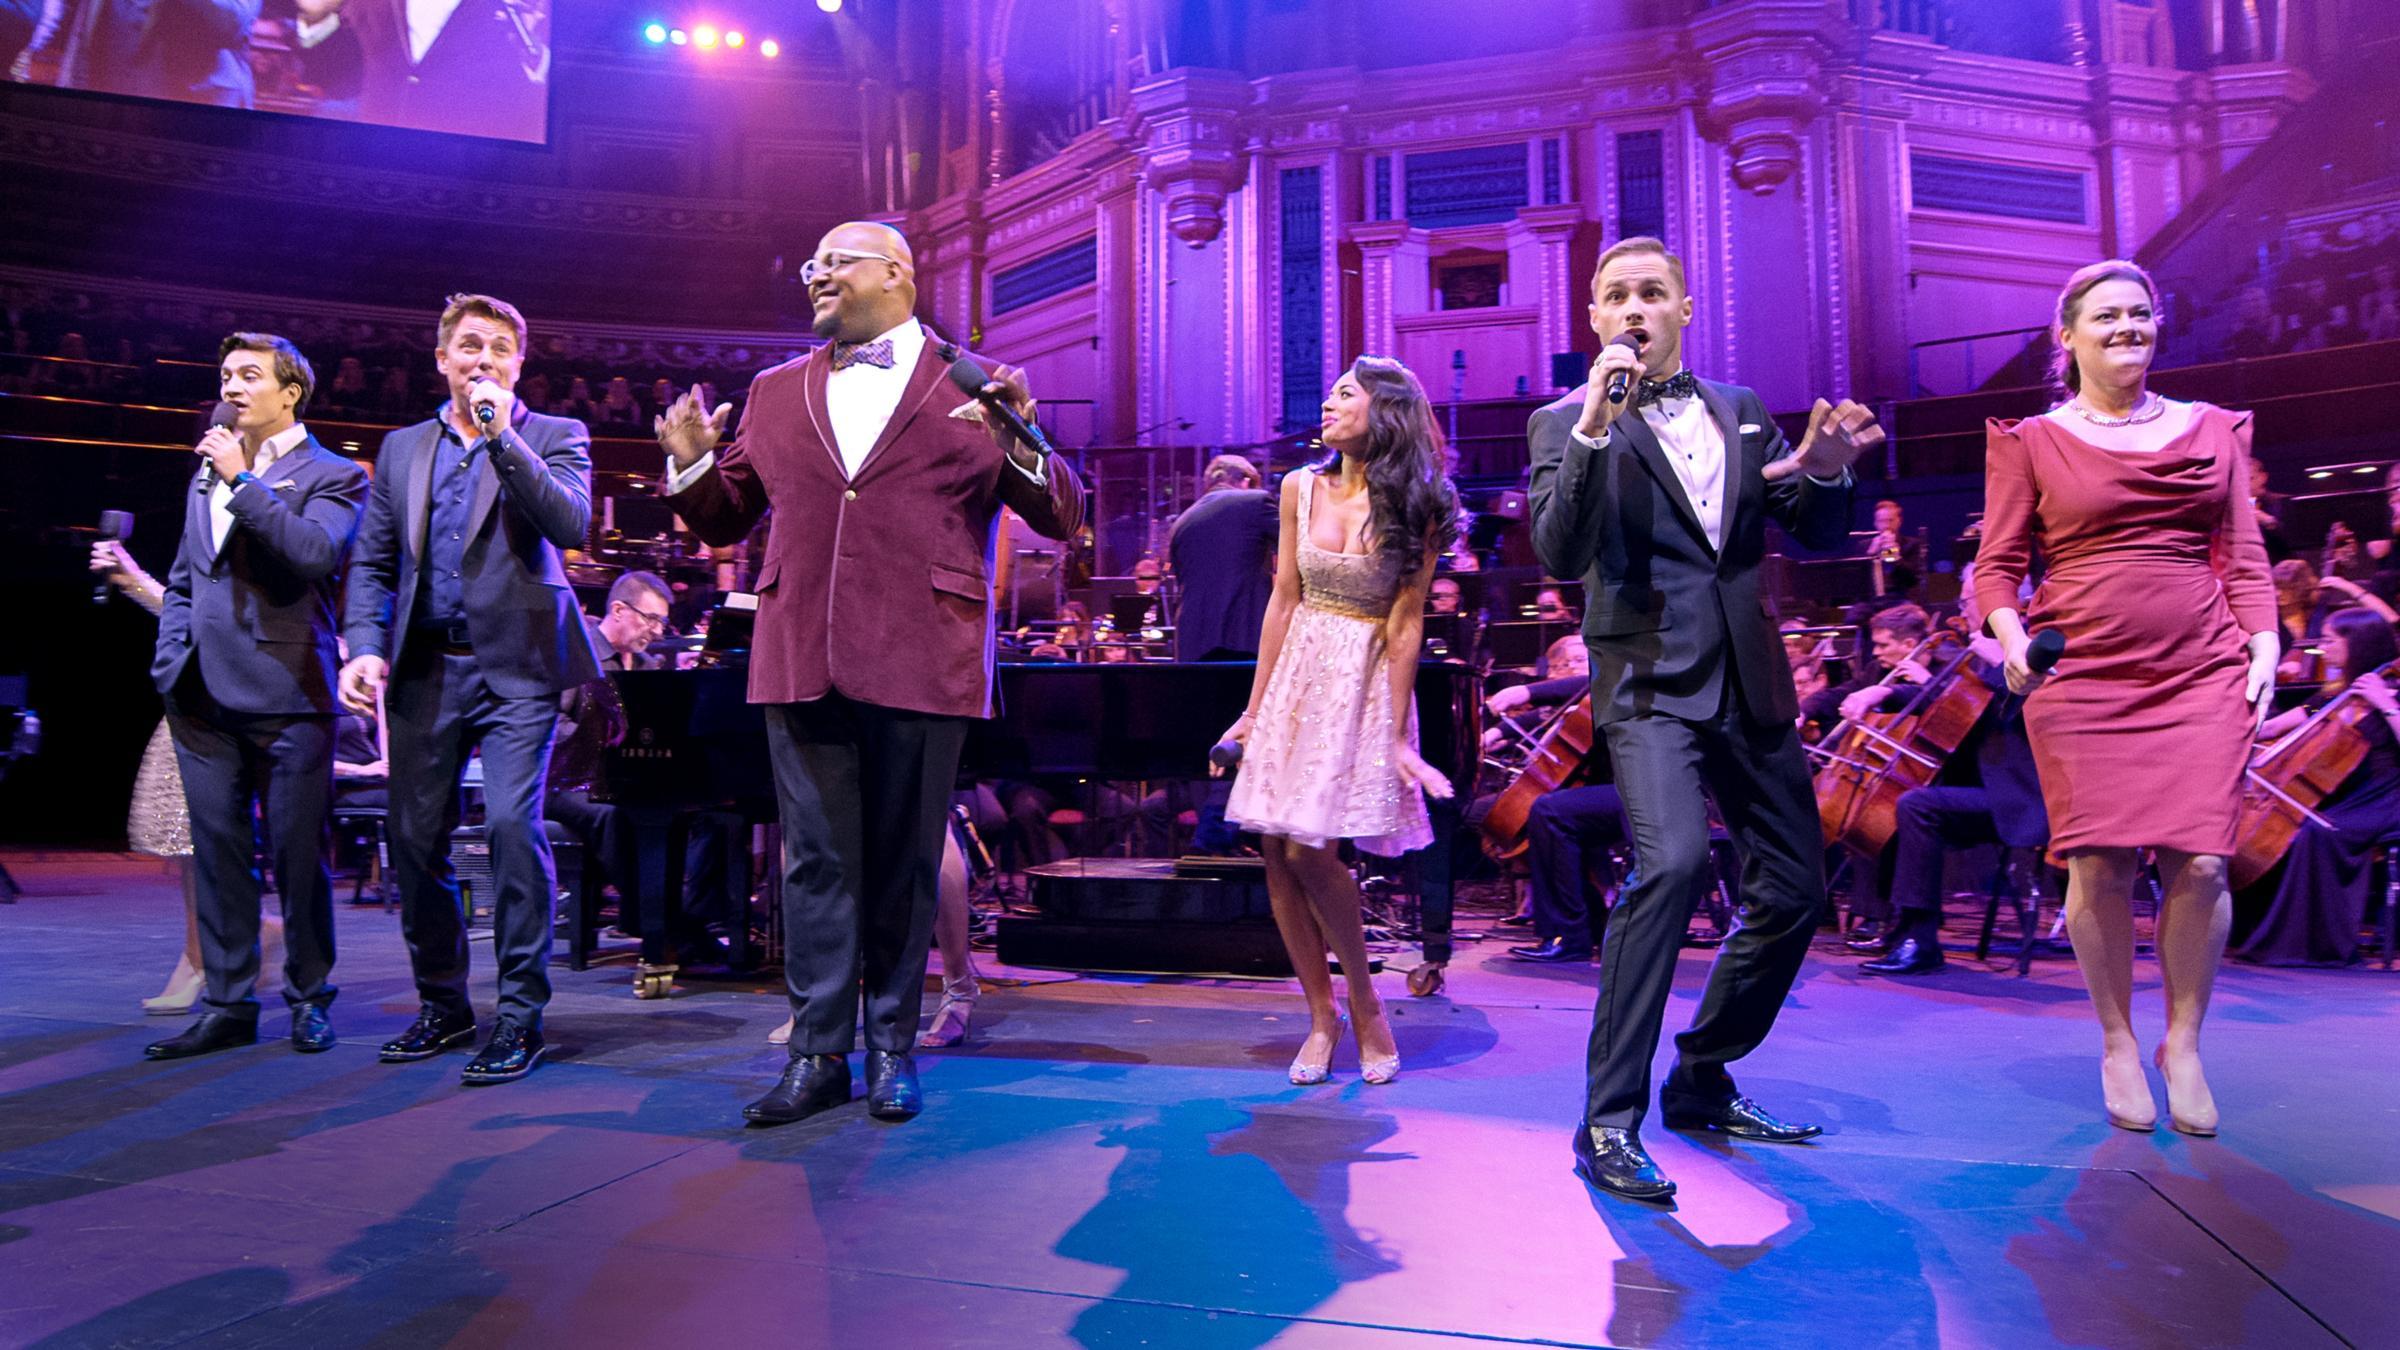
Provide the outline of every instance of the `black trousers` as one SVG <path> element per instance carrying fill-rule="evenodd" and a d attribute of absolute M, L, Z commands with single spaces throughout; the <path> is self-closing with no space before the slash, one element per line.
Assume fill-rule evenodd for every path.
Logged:
<path fill-rule="evenodd" d="M 422 1004 L 448 1015 L 471 1015 L 467 926 L 450 854 L 451 839 L 462 818 L 461 780 L 469 755 L 481 750 L 487 842 L 495 883 L 494 934 L 499 1016 L 536 1028 L 552 992 L 548 972 L 556 897 L 555 864 L 543 823 L 543 801 L 558 710 L 557 696 L 502 697 L 489 688 L 470 654 L 450 654 L 421 642 L 414 644 L 386 691 L 391 780 L 388 824 L 403 913 L 403 927 Z"/>
<path fill-rule="evenodd" d="M 1635 1129 L 1647 1110 L 1655 1051 L 1684 932 L 1712 877 L 1707 799 L 1716 801 L 1742 864 L 1742 903 L 1734 932 L 1721 944 L 1694 1022 L 1677 1037 L 1678 1062 L 1660 1094 L 1666 1102 L 1718 1103 L 1736 1094 L 1727 1066 L 1762 1043 L 1805 957 L 1824 898 L 1820 829 L 1807 763 L 1795 728 L 1786 722 L 1760 726 L 1746 721 L 1729 686 L 1723 712 L 1706 722 L 1654 715 L 1606 725 L 1615 781 L 1637 858 L 1635 878 L 1621 894 L 1601 951 L 1600 988 L 1587 1055 L 1586 1125 Z"/>
<path fill-rule="evenodd" d="M 1938 930 L 1943 906 L 1942 884 L 1947 853 L 1970 846 L 2000 843 L 1989 790 L 1979 786 L 1930 786 L 1908 790 L 1896 802 L 1897 825 L 1890 849 L 1893 861 L 1889 896 L 1900 923 Z"/>
<path fill-rule="evenodd" d="M 1617 790 L 1610 786 L 1598 785 L 1555 790 L 1539 797 L 1529 811 L 1525 830 L 1536 936 L 1544 940 L 1556 939 L 1569 948 L 1588 949 L 1595 943 L 1587 876 L 1596 868 L 1608 868 L 1607 849 L 1626 840 L 1624 810 Z"/>
<path fill-rule="evenodd" d="M 213 1009 L 256 1019 L 262 881 L 255 866 L 258 815 L 265 815 L 266 841 L 285 929 L 284 997 L 288 1005 L 329 1004 L 338 992 L 328 979 L 335 959 L 329 821 L 332 787 L 333 719 L 329 716 L 258 716 L 227 711 L 208 693 L 194 659 L 168 699 L 168 716 L 190 817 L 197 916 L 206 984 L 204 1000 Z"/>
<path fill-rule="evenodd" d="M 832 693 L 814 702 L 764 707 L 784 841 L 783 903 L 786 983 L 796 1022 L 790 1054 L 846 1054 L 855 1047 L 862 1006 L 867 1048 L 908 1054 L 917 1036 L 948 811 L 968 720 L 884 708 Z"/>

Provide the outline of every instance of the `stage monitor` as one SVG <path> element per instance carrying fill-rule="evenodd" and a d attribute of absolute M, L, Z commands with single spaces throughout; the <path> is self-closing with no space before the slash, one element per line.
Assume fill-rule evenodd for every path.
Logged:
<path fill-rule="evenodd" d="M 545 143 L 551 63 L 550 0 L 502 0 L 449 4 L 391 0 L 181 0 L 141 5 L 86 0 L 36 8 L 42 17 L 27 40 L 17 28 L 0 28 L 10 39 L 0 61 L 19 82 L 142 98 L 284 113 L 534 143 Z"/>

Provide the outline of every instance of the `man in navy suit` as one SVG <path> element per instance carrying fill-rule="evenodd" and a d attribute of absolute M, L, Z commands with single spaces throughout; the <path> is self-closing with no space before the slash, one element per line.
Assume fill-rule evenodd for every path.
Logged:
<path fill-rule="evenodd" d="M 1610 917 L 1587 1065 L 1587 1109 L 1574 1141 L 1579 1170 L 1598 1187 L 1635 1199 L 1666 1200 L 1675 1190 L 1643 1150 L 1638 1131 L 1649 1100 L 1651 1068 L 1682 936 L 1710 875 L 1707 799 L 1718 805 L 1742 861 L 1740 926 L 1723 943 L 1692 1027 L 1677 1037 L 1678 1062 L 1659 1096 L 1668 1127 L 1795 1143 L 1821 1131 L 1775 1119 L 1737 1092 L 1726 1067 L 1762 1042 L 1804 958 L 1823 898 L 1822 843 L 1789 666 L 1760 576 L 1769 517 L 1811 549 L 1846 542 L 1851 462 L 1883 438 L 1863 406 L 1816 404 L 1804 442 L 1792 453 L 1753 390 L 1701 379 L 1682 367 L 1681 336 L 1694 311 L 1681 264 L 1658 239 L 1629 238 L 1603 252 L 1593 281 L 1592 327 L 1606 345 L 1586 386 L 1537 412 L 1529 423 L 1534 551 L 1552 577 L 1584 581 L 1594 723 L 1604 730 L 1638 870 Z"/>
<path fill-rule="evenodd" d="M 560 693 L 599 676 L 601 668 L 561 560 L 561 550 L 581 546 L 590 523 L 590 440 L 583 423 L 531 412 L 513 398 L 525 351 L 526 323 L 514 306 L 485 295 L 455 295 L 441 316 L 436 362 L 452 393 L 433 418 L 389 434 L 381 445 L 347 600 L 345 634 L 352 654 L 340 677 L 343 702 L 366 712 L 383 689 L 392 767 L 390 831 L 421 1011 L 409 1029 L 380 1049 L 386 1063 L 430 1058 L 475 1036 L 465 923 L 450 854 L 466 761 L 481 749 L 488 842 L 496 888 L 494 951 L 499 980 L 498 1019 L 489 1042 L 461 1074 L 471 1085 L 522 1078 L 542 1058 L 556 870 L 543 825 L 543 803 Z"/>
<path fill-rule="evenodd" d="M 327 857 L 334 737 L 335 599 L 368 484 L 359 466 L 324 449 L 297 419 L 313 387 L 313 371 L 290 341 L 266 333 L 234 333 L 221 346 L 220 394 L 232 417 L 204 435 L 180 546 L 167 578 L 151 675 L 167 704 L 190 819 L 207 1010 L 189 1029 L 145 1049 L 149 1059 L 180 1058 L 256 1041 L 261 887 L 254 865 L 256 813 L 262 808 L 285 929 L 284 996 L 292 1011 L 291 1041 L 301 1052 L 325 1051 L 335 1042 L 326 1009 L 335 996 L 332 894 Z"/>

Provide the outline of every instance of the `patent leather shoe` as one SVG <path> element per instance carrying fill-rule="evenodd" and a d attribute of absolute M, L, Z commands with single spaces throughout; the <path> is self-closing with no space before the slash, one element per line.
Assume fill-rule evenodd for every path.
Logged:
<path fill-rule="evenodd" d="M 1737 1096 L 1719 1103 L 1707 1104 L 1680 1103 L 1673 1105 L 1662 1104 L 1662 1114 L 1667 1128 L 1685 1131 L 1714 1131 L 1745 1140 L 1776 1143 L 1798 1143 L 1822 1134 L 1822 1126 L 1784 1122 L 1768 1114 L 1753 1101 L 1745 1096 Z"/>
<path fill-rule="evenodd" d="M 336 1043 L 336 1037 L 331 1026 L 327 1009 L 320 1003 L 308 1003 L 295 1006 L 292 1011 L 292 1023 L 289 1034 L 290 1042 L 295 1050 L 304 1053 L 320 1053 L 331 1049 Z"/>
<path fill-rule="evenodd" d="M 793 1123 L 849 1102 L 852 1081 L 846 1057 L 837 1055 L 793 1055 L 776 1085 L 760 1098 L 744 1107 L 743 1114 L 748 1121 L 766 1126 Z"/>
<path fill-rule="evenodd" d="M 1554 937 L 1535 945 L 1510 947 L 1508 954 L 1512 959 L 1537 963 L 1568 964 L 1590 961 L 1594 954 L 1589 946 L 1571 946 Z"/>
<path fill-rule="evenodd" d="M 257 1038 L 256 1019 L 221 1010 L 212 1010 L 205 1013 L 188 1028 L 175 1036 L 147 1045 L 144 1051 L 145 1058 L 156 1061 L 186 1058 L 229 1048 L 254 1044 Z"/>
<path fill-rule="evenodd" d="M 1947 963 L 1938 941 L 1930 941 L 1913 936 L 1902 939 L 1890 953 L 1862 963 L 1859 969 L 1866 974 L 1893 976 L 1908 976 L 1928 974 L 1941 970 Z"/>
<path fill-rule="evenodd" d="M 418 1016 L 400 1036 L 383 1044 L 378 1051 L 379 1060 L 388 1063 L 410 1062 L 434 1057 L 455 1046 L 471 1042 L 477 1028 L 471 1013 L 446 1014 L 429 1007 L 421 1007 Z"/>
<path fill-rule="evenodd" d="M 1670 1200 L 1676 1192 L 1675 1183 L 1668 1179 L 1647 1154 L 1636 1130 L 1587 1126 L 1577 1130 L 1574 1140 L 1577 1173 L 1594 1187 L 1631 1199 L 1655 1203 Z"/>
<path fill-rule="evenodd" d="M 504 1017 L 497 1024 L 492 1036 L 485 1046 L 462 1070 L 462 1082 L 471 1085 L 489 1085 L 521 1079 L 534 1069 L 546 1051 L 546 1044 L 540 1030 Z"/>
<path fill-rule="evenodd" d="M 906 1053 L 870 1050 L 866 1054 L 867 1099 L 869 1115 L 876 1119 L 896 1122 L 912 1119 L 922 1110 L 922 1097 L 912 1056 Z"/>
<path fill-rule="evenodd" d="M 1862 952 L 1880 952 L 1890 945 L 1890 933 L 1882 922 L 1872 920 L 1864 920 L 1855 925 L 1844 938 L 1844 943 L 1850 950 Z"/>

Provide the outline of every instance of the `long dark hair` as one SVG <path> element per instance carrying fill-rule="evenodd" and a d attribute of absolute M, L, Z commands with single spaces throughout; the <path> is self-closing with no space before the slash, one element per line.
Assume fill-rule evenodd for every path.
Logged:
<path fill-rule="evenodd" d="M 1420 381 L 1404 364 L 1387 357 L 1361 355 L 1350 370 L 1369 399 L 1367 443 L 1362 451 L 1377 554 L 1399 560 L 1404 572 L 1413 573 L 1422 563 L 1426 549 L 1438 539 L 1445 544 L 1457 534 L 1458 494 L 1446 470 L 1446 444 Z M 1339 471 L 1339 451 L 1330 454 L 1320 471 Z"/>
<path fill-rule="evenodd" d="M 2341 673 L 2345 685 L 2354 682 L 2360 675 L 2378 670 L 2400 658 L 2400 640 L 2396 640 L 2392 625 L 2375 612 L 2363 606 L 2350 606 L 2337 611 L 2327 618 L 2326 629 L 2344 640 L 2347 655 Z"/>

